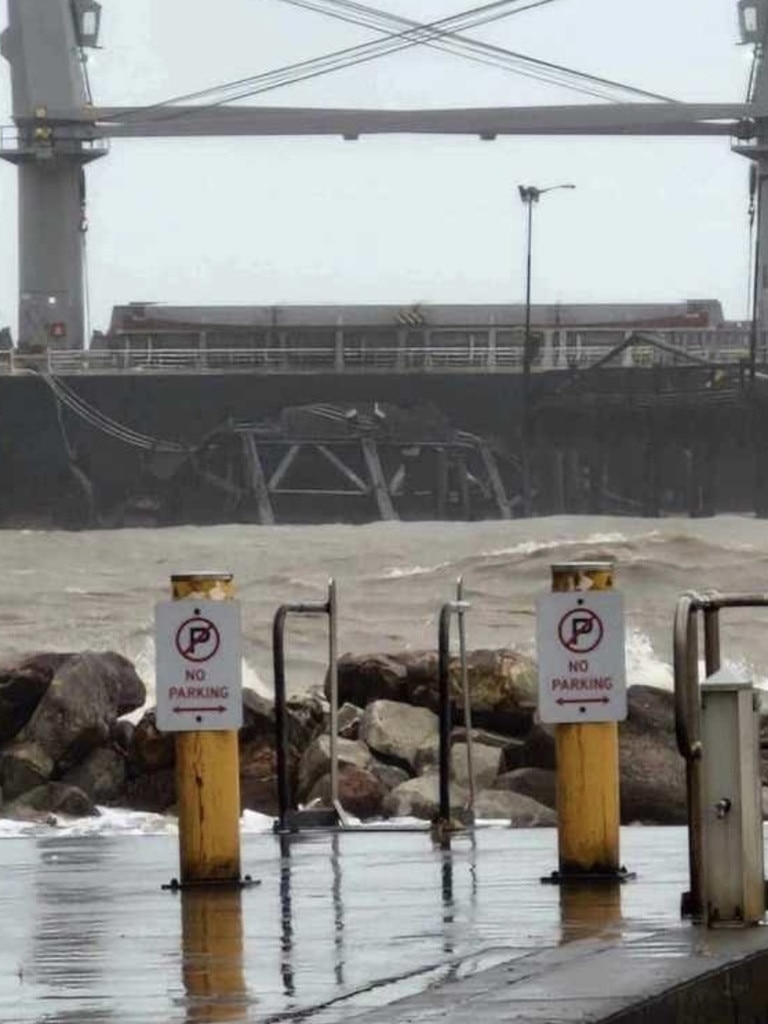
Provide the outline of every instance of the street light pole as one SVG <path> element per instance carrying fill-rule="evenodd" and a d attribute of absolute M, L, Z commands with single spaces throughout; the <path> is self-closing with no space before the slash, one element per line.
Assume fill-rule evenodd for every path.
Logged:
<path fill-rule="evenodd" d="M 568 183 L 552 186 L 542 189 L 532 186 L 519 185 L 518 190 L 522 201 L 527 207 L 526 281 L 525 296 L 525 317 L 522 362 L 521 419 L 521 489 L 522 515 L 529 518 L 532 513 L 531 462 L 530 453 L 532 434 L 531 372 L 533 359 L 531 331 L 532 244 L 533 207 L 546 192 L 561 189 L 574 189 L 576 185 Z"/>

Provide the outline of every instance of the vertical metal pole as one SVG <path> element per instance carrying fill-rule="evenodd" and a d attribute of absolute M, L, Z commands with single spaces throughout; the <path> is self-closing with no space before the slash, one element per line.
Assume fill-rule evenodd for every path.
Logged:
<path fill-rule="evenodd" d="M 450 699 L 449 656 L 451 606 L 445 604 L 440 612 L 438 656 L 439 694 L 439 814 L 440 823 L 447 826 L 451 821 L 450 791 L 451 706 Z"/>
<path fill-rule="evenodd" d="M 467 753 L 468 788 L 469 794 L 469 812 L 474 818 L 475 796 L 474 763 L 473 748 L 471 696 L 469 689 L 466 644 L 464 599 L 463 594 L 463 578 L 459 576 L 456 593 L 459 639 L 461 682 L 463 698 Z"/>
<path fill-rule="evenodd" d="M 706 676 L 712 675 L 720 669 L 721 665 L 719 618 L 719 608 L 705 608 L 703 613 L 704 625 L 704 640 L 705 672 Z"/>
<path fill-rule="evenodd" d="M 287 813 L 290 809 L 290 790 L 288 774 L 288 748 L 284 643 L 285 622 L 288 612 L 288 606 L 281 606 L 276 612 L 273 622 L 273 663 L 275 702 L 275 729 L 278 807 L 278 825 L 280 832 L 285 829 Z"/>
<path fill-rule="evenodd" d="M 617 722 L 561 724 L 555 727 L 557 777 L 559 872 L 561 878 L 595 875 L 617 878 L 621 873 L 619 845 L 620 812 L 619 801 L 619 751 Z M 613 564 L 607 563 L 572 563 L 552 566 L 552 592 L 609 590 L 613 588 Z"/>
<path fill-rule="evenodd" d="M 338 783 L 338 663 L 337 628 L 337 596 L 335 580 L 331 579 L 328 586 L 328 622 L 329 644 L 330 734 L 330 747 L 329 752 L 331 764 L 331 796 L 332 806 L 340 814 Z"/>
<path fill-rule="evenodd" d="M 528 518 L 531 514 L 532 508 L 531 502 L 530 429 L 530 383 L 532 356 L 531 349 L 531 298 L 532 276 L 532 225 L 534 193 L 530 188 L 525 198 L 527 209 L 526 285 L 525 306 L 525 318 L 522 369 L 522 411 L 521 434 L 521 487 L 522 515 Z"/>
<path fill-rule="evenodd" d="M 240 882 L 240 802 L 238 734 L 236 730 L 201 732 L 180 732 L 175 734 L 177 798 L 178 802 L 180 873 L 182 885 L 210 882 Z M 209 600 L 231 600 L 235 597 L 232 575 L 223 573 L 194 573 L 171 576 L 172 595 L 174 600 L 197 597 Z"/>

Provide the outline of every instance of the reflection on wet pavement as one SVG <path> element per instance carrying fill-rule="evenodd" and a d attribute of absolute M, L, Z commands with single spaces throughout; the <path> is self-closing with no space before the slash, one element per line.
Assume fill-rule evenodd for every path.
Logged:
<path fill-rule="evenodd" d="M 392 831 L 279 838 L 268 834 L 244 837 L 244 868 L 263 884 L 243 891 L 203 890 L 172 894 L 161 890 L 178 856 L 172 836 L 24 837 L 0 841 L 0 1020 L 126 1024 L 214 1024 L 218 1022 L 307 1020 L 313 1024 L 334 1024 L 364 1010 L 509 961 L 521 961 L 535 950 L 563 948 L 582 938 L 636 944 L 645 956 L 673 957 L 685 955 L 685 927 L 679 925 L 679 897 L 685 885 L 686 845 L 682 829 L 636 828 L 622 831 L 623 856 L 639 880 L 587 889 L 540 884 L 557 859 L 555 831 L 486 828 L 435 846 L 428 833 Z M 655 932 L 680 926 L 681 943 Z"/>

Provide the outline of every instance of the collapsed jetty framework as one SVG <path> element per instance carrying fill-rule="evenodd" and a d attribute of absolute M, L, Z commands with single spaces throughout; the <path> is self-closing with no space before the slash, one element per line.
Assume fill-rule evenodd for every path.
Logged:
<path fill-rule="evenodd" d="M 102 8 L 95 0 L 7 0 L 9 17 L 0 48 L 11 67 L 13 125 L 0 131 L 0 156 L 16 168 L 19 184 L 19 338 L 0 331 L 0 523 L 48 521 L 73 526 L 235 521 L 273 522 L 333 519 L 476 518 L 567 512 L 706 515 L 723 509 L 768 513 L 768 356 L 768 206 L 761 195 L 768 176 L 768 85 L 763 58 L 768 0 L 738 0 L 742 41 L 754 49 L 753 67 L 745 103 L 691 104 L 504 51 L 466 36 L 471 11 L 428 26 L 356 5 L 356 17 L 383 34 L 378 48 L 345 51 L 353 61 L 421 44 L 484 57 L 537 76 L 599 95 L 600 104 L 475 110 L 329 110 L 228 106 L 266 88 L 264 75 L 196 95 L 195 106 L 173 100 L 148 107 L 99 108 L 87 80 L 86 51 L 99 43 Z M 85 337 L 86 165 L 107 155 L 111 138 L 271 135 L 340 135 L 413 132 L 475 135 L 550 134 L 731 137 L 732 148 L 752 161 L 752 207 L 756 222 L 754 316 L 749 324 L 726 324 L 716 301 L 664 306 L 542 307 L 500 306 L 177 308 L 136 304 L 115 309 L 109 332 Z M 319 57 L 318 73 L 348 65 Z M 308 70 L 279 69 L 285 84 Z"/>

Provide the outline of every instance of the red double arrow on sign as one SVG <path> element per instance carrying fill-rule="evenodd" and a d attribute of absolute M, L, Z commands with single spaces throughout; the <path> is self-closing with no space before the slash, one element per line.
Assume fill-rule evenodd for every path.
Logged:
<path fill-rule="evenodd" d="M 202 712 L 217 713 L 222 713 L 227 710 L 225 706 L 203 707 L 177 707 L 179 706 L 173 708 L 174 713 L 198 713 Z"/>
<path fill-rule="evenodd" d="M 604 696 L 603 697 L 591 698 L 565 698 L 561 697 L 556 700 L 557 705 L 576 704 L 601 703 L 605 704 L 609 703 L 609 698 Z"/>

